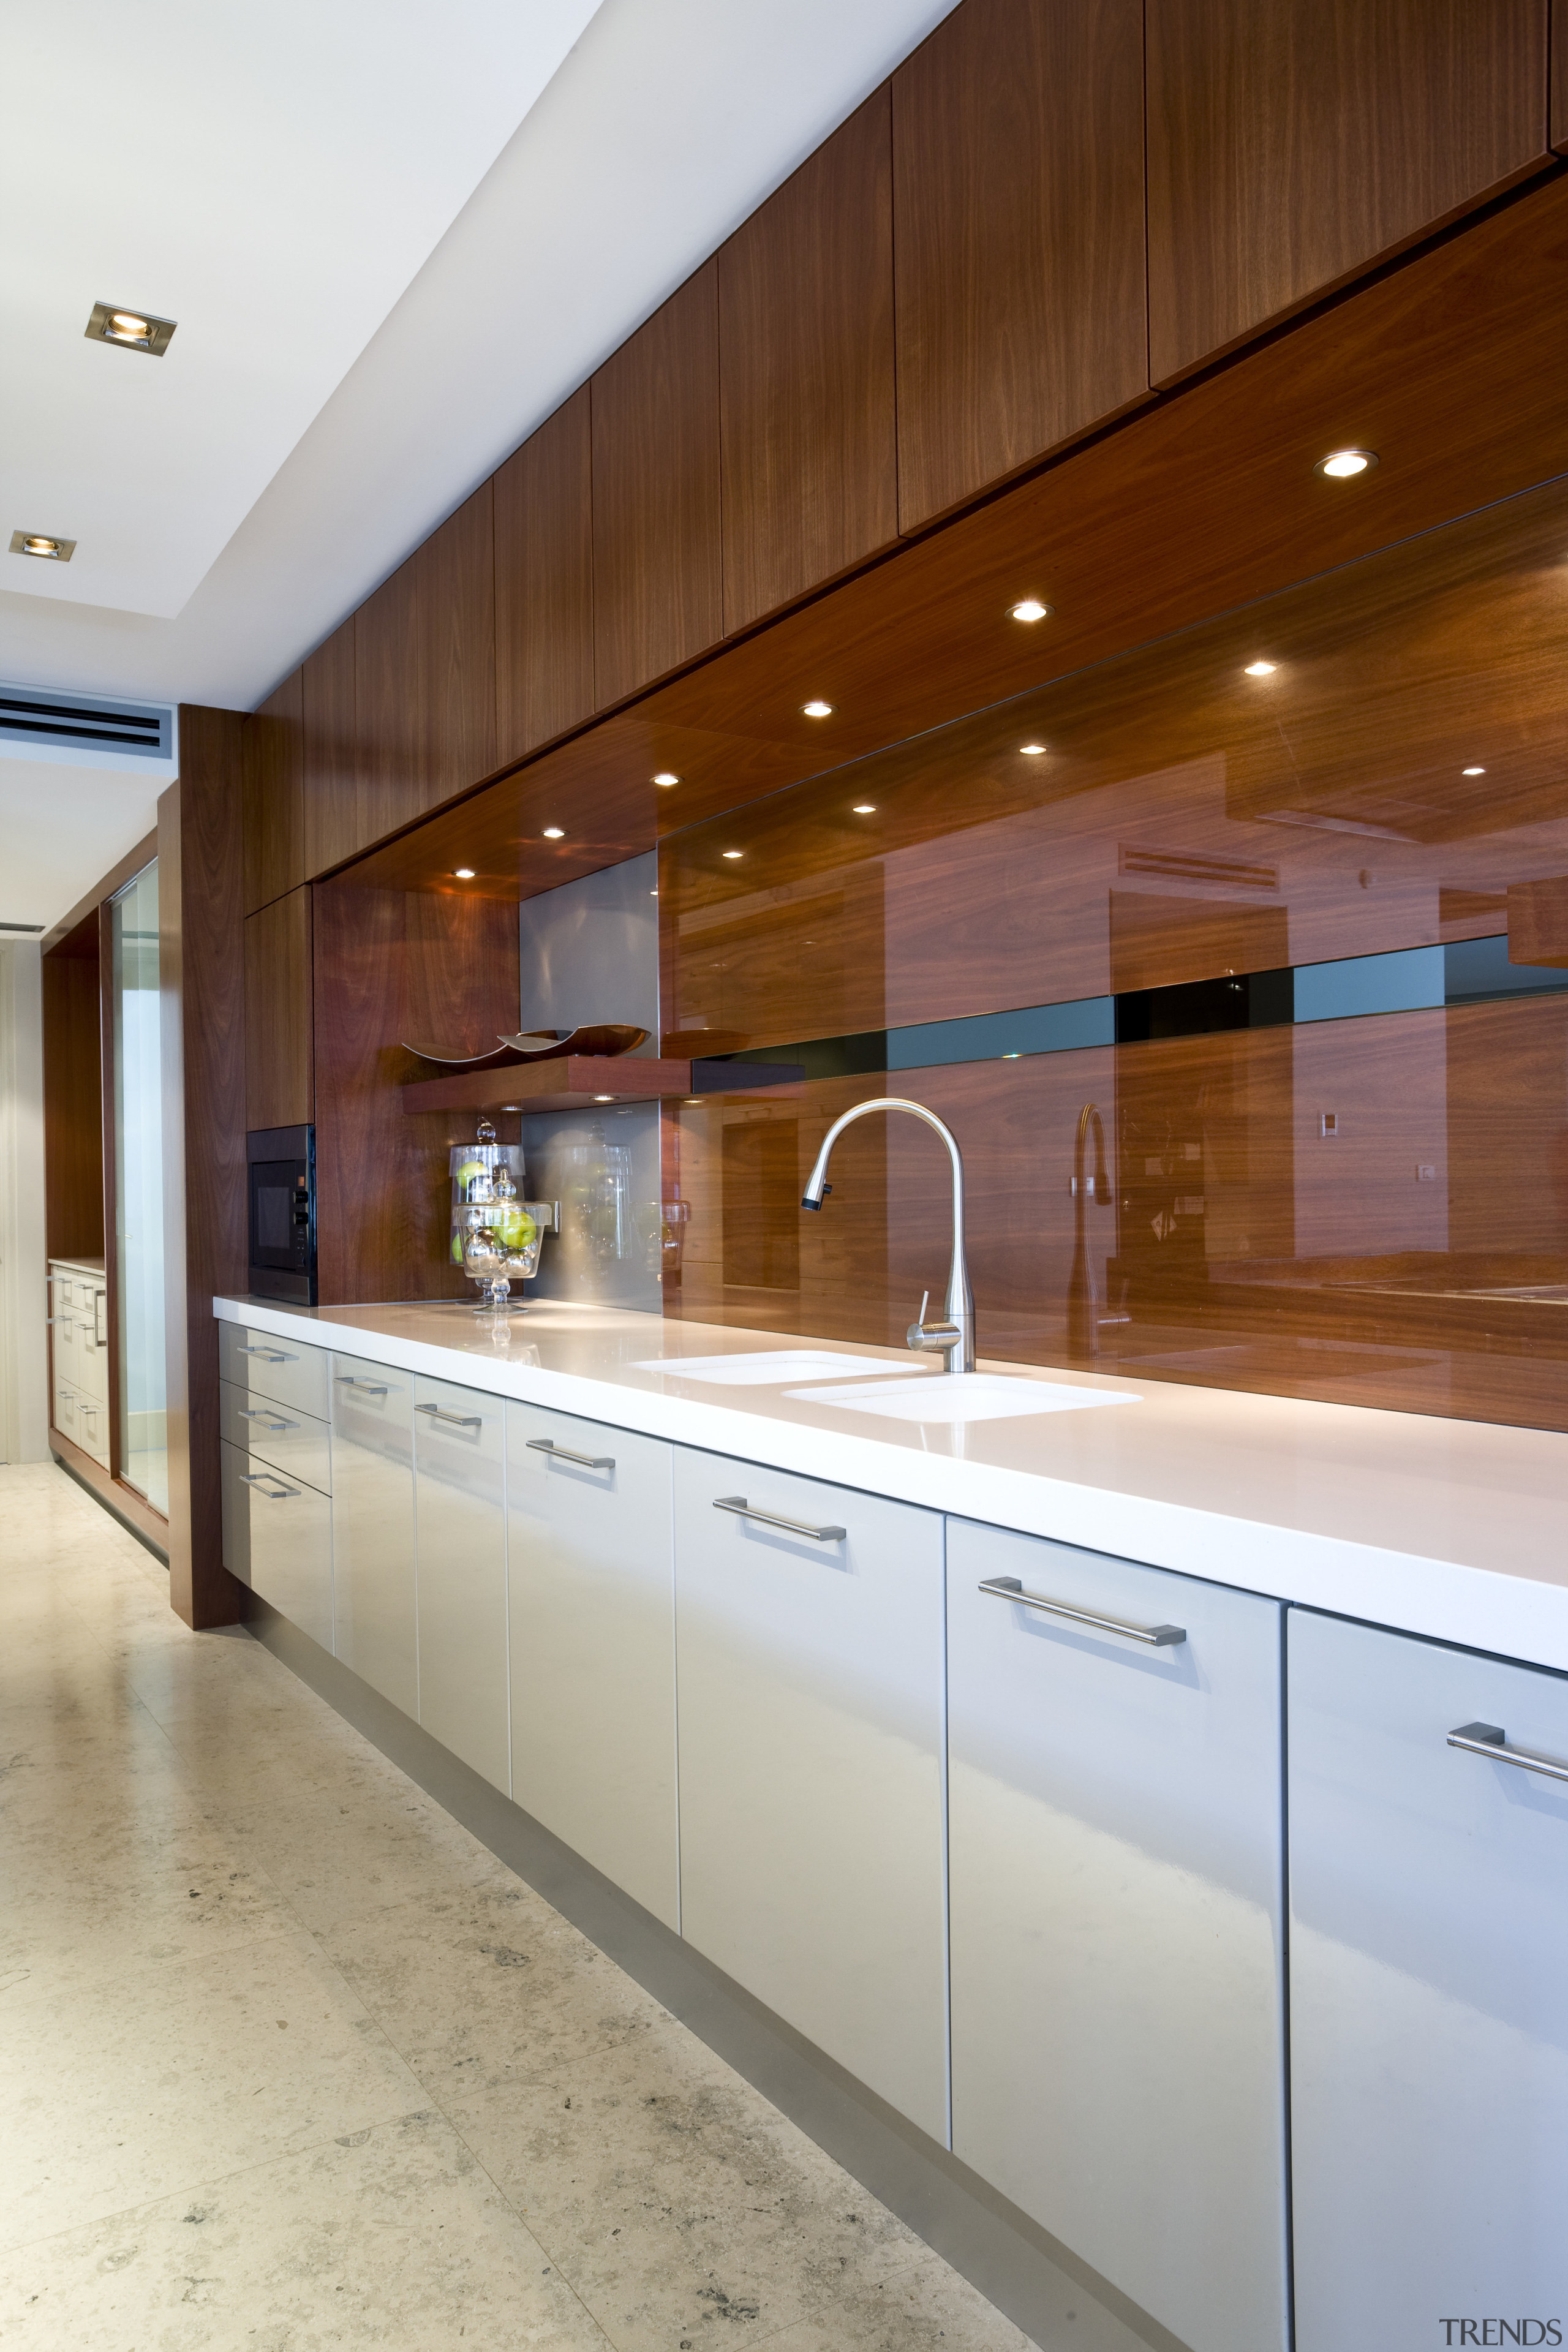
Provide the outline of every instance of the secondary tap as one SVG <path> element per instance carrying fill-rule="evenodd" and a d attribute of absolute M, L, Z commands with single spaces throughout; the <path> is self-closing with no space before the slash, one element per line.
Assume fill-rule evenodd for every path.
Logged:
<path fill-rule="evenodd" d="M 802 1199 L 802 1209 L 819 1212 L 831 1187 L 825 1181 L 834 1144 L 847 1127 L 868 1113 L 901 1111 L 920 1118 L 934 1129 L 946 1144 L 951 1162 L 953 1227 L 952 1252 L 942 1322 L 928 1324 L 923 1320 L 929 1292 L 923 1296 L 920 1315 L 906 1333 L 908 1344 L 913 1350 L 942 1353 L 947 1372 L 973 1372 L 975 1367 L 974 1307 L 965 1259 L 963 1175 L 962 1159 L 956 1140 L 943 1120 L 924 1106 L 906 1098 L 884 1097 L 865 1100 L 838 1117 L 824 1139 Z"/>

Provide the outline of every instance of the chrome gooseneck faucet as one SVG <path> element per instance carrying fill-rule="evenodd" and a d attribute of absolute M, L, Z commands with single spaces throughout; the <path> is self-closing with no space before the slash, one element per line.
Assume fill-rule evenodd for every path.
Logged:
<path fill-rule="evenodd" d="M 868 1113 L 902 1111 L 923 1120 L 943 1139 L 951 1160 L 953 1224 L 952 1253 L 942 1321 L 929 1324 L 923 1319 L 930 1293 L 923 1295 L 920 1317 L 909 1328 L 906 1340 L 912 1350 L 942 1353 L 947 1372 L 973 1372 L 975 1366 L 974 1308 L 965 1260 L 963 1171 L 961 1155 L 954 1137 L 942 1119 L 924 1106 L 906 1098 L 884 1097 L 864 1101 L 839 1116 L 826 1135 L 802 1199 L 802 1209 L 819 1212 L 831 1187 L 825 1181 L 834 1144 L 847 1127 Z"/>

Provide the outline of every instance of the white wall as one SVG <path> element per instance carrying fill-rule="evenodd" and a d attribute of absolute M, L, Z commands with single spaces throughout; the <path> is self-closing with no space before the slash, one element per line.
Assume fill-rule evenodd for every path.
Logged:
<path fill-rule="evenodd" d="M 45 1248 L 40 950 L 37 941 L 0 941 L 0 1459 L 12 1464 L 47 1459 L 47 1277 Z"/>

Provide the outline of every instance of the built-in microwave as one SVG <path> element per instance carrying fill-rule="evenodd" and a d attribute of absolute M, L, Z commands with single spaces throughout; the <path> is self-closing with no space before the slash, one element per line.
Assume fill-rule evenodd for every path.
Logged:
<path fill-rule="evenodd" d="M 249 1248 L 248 1287 L 253 1296 L 282 1298 L 307 1305 L 317 1304 L 315 1169 L 312 1125 L 253 1131 L 247 1135 L 248 1223 Z"/>

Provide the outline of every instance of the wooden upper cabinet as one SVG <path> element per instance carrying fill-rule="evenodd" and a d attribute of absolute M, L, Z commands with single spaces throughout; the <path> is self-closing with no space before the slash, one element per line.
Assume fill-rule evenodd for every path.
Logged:
<path fill-rule="evenodd" d="M 890 86 L 885 84 L 742 227 L 718 254 L 723 538 L 724 627 L 733 632 L 895 540 L 898 530 L 894 358 Z"/>
<path fill-rule="evenodd" d="M 894 243 L 896 272 L 900 526 L 907 532 L 1148 395 L 1145 300 L 1142 0 L 965 0 L 893 76 Z"/>
<path fill-rule="evenodd" d="M 305 876 L 302 719 L 302 671 L 296 669 L 252 715 L 246 728 L 244 779 L 244 908 L 247 915 L 298 887 Z"/>
<path fill-rule="evenodd" d="M 301 671 L 303 813 L 306 877 L 316 877 L 374 837 L 361 803 L 359 761 L 355 736 L 355 666 L 356 616 L 353 614 L 306 659 Z"/>
<path fill-rule="evenodd" d="M 356 793 L 361 821 L 370 828 L 353 846 L 363 847 L 485 778 L 496 766 L 492 484 L 488 480 L 375 591 L 355 614 L 355 735 L 359 772 Z"/>
<path fill-rule="evenodd" d="M 708 648 L 722 633 L 717 263 L 710 259 L 606 362 L 592 380 L 595 659 L 596 708 L 604 708 Z"/>
<path fill-rule="evenodd" d="M 591 717 L 594 709 L 592 447 L 589 388 L 584 384 L 522 445 L 494 476 L 496 690 L 496 764 L 502 766 Z"/>
<path fill-rule="evenodd" d="M 311 892 L 308 887 L 296 889 L 246 919 L 244 952 L 246 1125 L 248 1130 L 310 1123 L 314 1117 Z"/>
<path fill-rule="evenodd" d="M 1552 144 L 1560 152 L 1568 153 L 1568 0 L 1552 0 L 1550 44 L 1552 64 L 1551 121 L 1550 125 Z"/>
<path fill-rule="evenodd" d="M 1546 163 L 1546 0 L 1147 0 L 1150 331 L 1152 376 L 1165 383 L 1495 194 Z"/>

